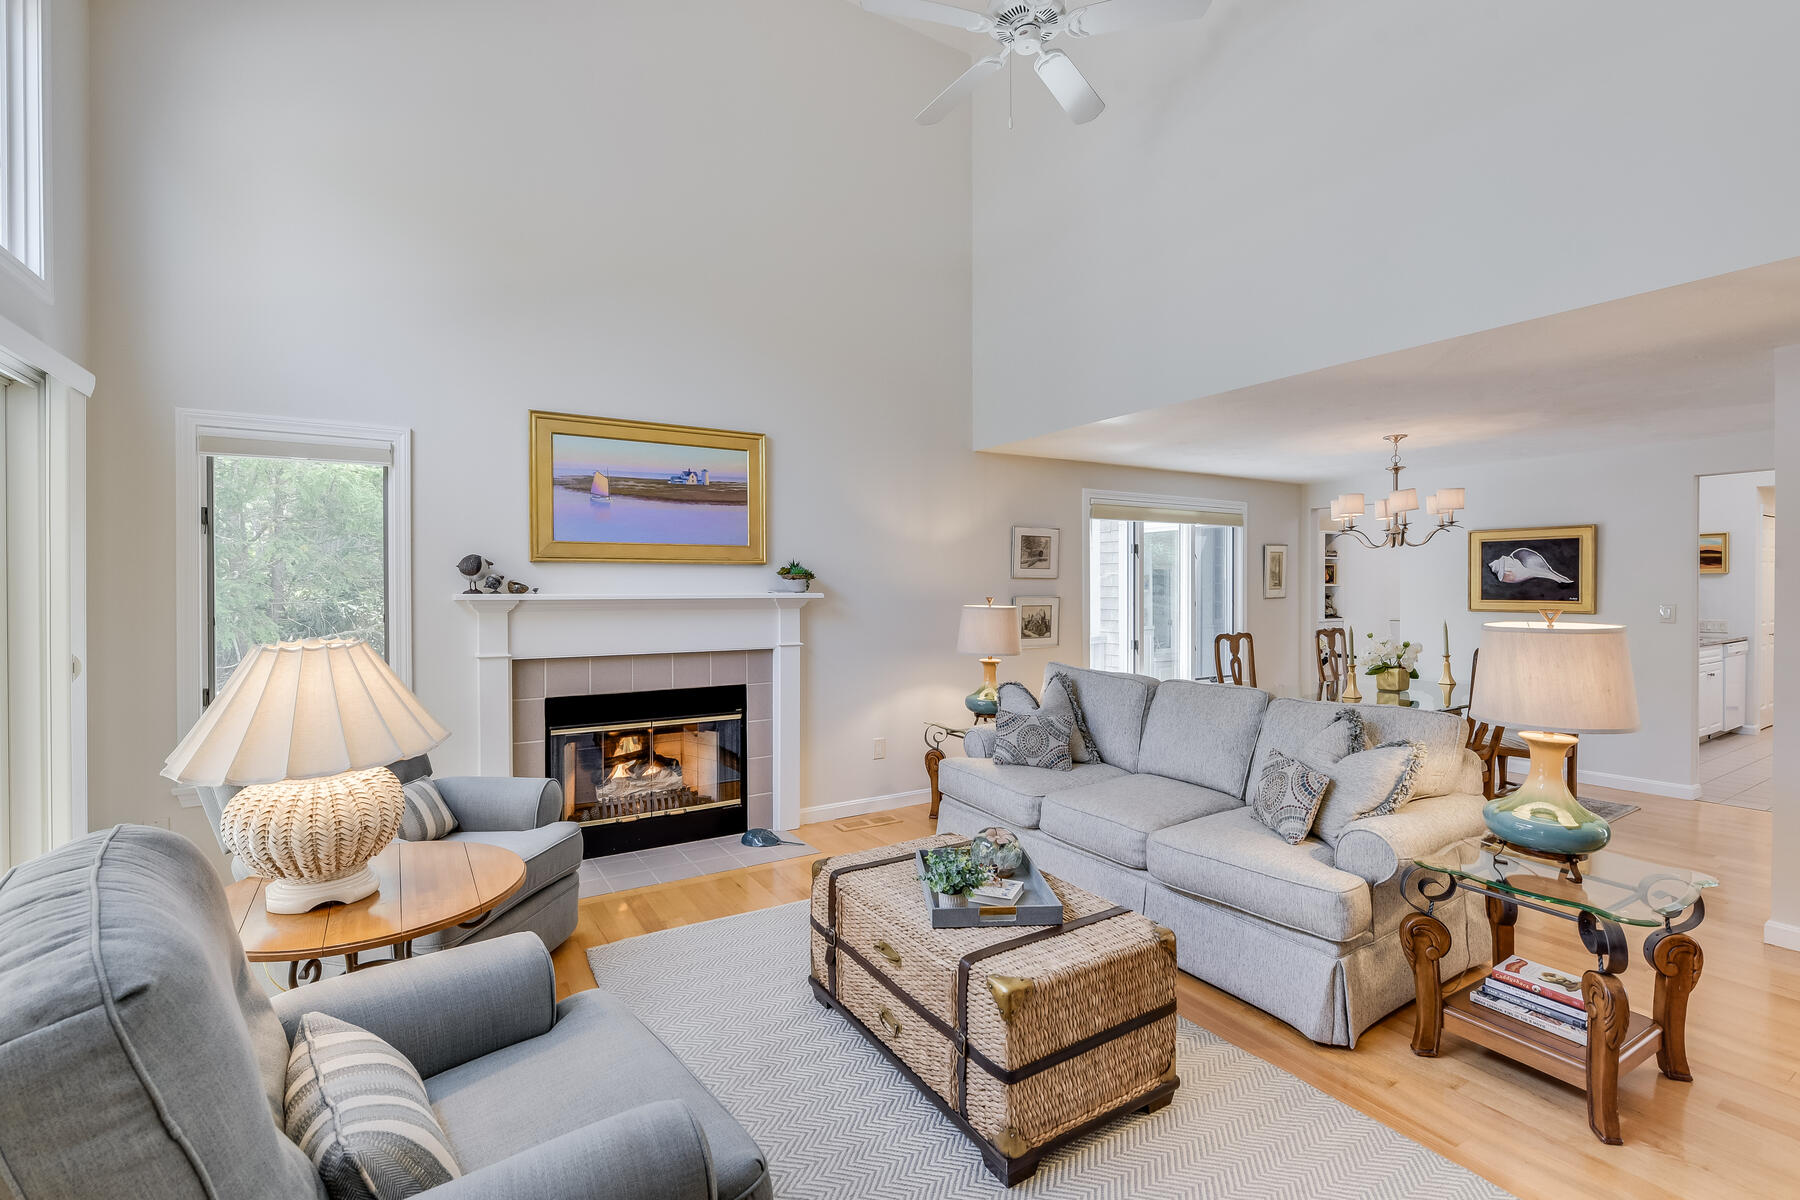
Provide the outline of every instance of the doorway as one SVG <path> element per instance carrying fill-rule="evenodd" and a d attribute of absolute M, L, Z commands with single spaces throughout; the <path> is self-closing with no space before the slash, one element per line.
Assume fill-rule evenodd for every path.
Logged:
<path fill-rule="evenodd" d="M 1766 810 L 1772 806 L 1773 690 L 1775 624 L 1775 479 L 1773 471 L 1700 476 L 1698 492 L 1698 643 L 1696 654 L 1698 777 L 1702 800 Z"/>

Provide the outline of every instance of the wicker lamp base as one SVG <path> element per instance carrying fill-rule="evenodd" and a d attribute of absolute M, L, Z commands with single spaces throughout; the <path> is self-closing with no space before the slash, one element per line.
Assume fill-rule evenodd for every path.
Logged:
<path fill-rule="evenodd" d="M 377 892 L 378 879 L 366 864 L 397 835 L 404 809 L 404 791 L 398 779 L 385 766 L 326 778 L 253 785 L 238 793 L 221 813 L 220 835 L 226 846 L 270 882 L 265 890 L 265 909 L 271 913 L 299 913 L 329 902 L 350 903 Z"/>

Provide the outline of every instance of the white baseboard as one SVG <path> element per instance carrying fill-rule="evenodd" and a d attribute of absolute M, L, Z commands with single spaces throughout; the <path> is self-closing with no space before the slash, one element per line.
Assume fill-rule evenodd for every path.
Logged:
<path fill-rule="evenodd" d="M 1703 792 L 1699 783 L 1690 784 L 1584 770 L 1579 773 L 1579 780 L 1583 784 L 1688 800 L 1698 800 Z M 1508 762 L 1508 780 L 1522 781 L 1528 772 L 1528 763 Z"/>
<path fill-rule="evenodd" d="M 1800 952 L 1800 925 L 1776 921 L 1771 919 L 1764 924 L 1763 941 L 1767 944 Z"/>
<path fill-rule="evenodd" d="M 909 791 L 865 798 L 804 807 L 800 810 L 800 822 L 804 824 L 841 819 L 928 801 L 930 794 L 929 789 L 922 788 Z"/>

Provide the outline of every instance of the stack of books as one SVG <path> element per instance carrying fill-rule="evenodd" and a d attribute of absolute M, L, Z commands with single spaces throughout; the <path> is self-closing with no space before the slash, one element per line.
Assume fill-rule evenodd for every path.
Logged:
<path fill-rule="evenodd" d="M 1574 1043 L 1586 1045 L 1588 1018 L 1579 978 L 1521 957 L 1512 957 L 1495 967 L 1481 985 L 1469 993 L 1472 1002 Z"/>
<path fill-rule="evenodd" d="M 971 889 L 968 895 L 977 900 L 993 901 L 1002 904 L 1013 904 L 1023 893 L 1026 887 L 1024 880 L 993 878 L 980 886 Z"/>

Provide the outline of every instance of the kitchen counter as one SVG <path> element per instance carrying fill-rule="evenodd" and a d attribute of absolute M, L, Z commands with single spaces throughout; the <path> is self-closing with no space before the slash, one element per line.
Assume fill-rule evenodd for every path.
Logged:
<path fill-rule="evenodd" d="M 1729 644 L 1749 641 L 1747 635 L 1703 633 L 1699 635 L 1698 645 L 1703 648 L 1708 647 L 1721 646 Z"/>

